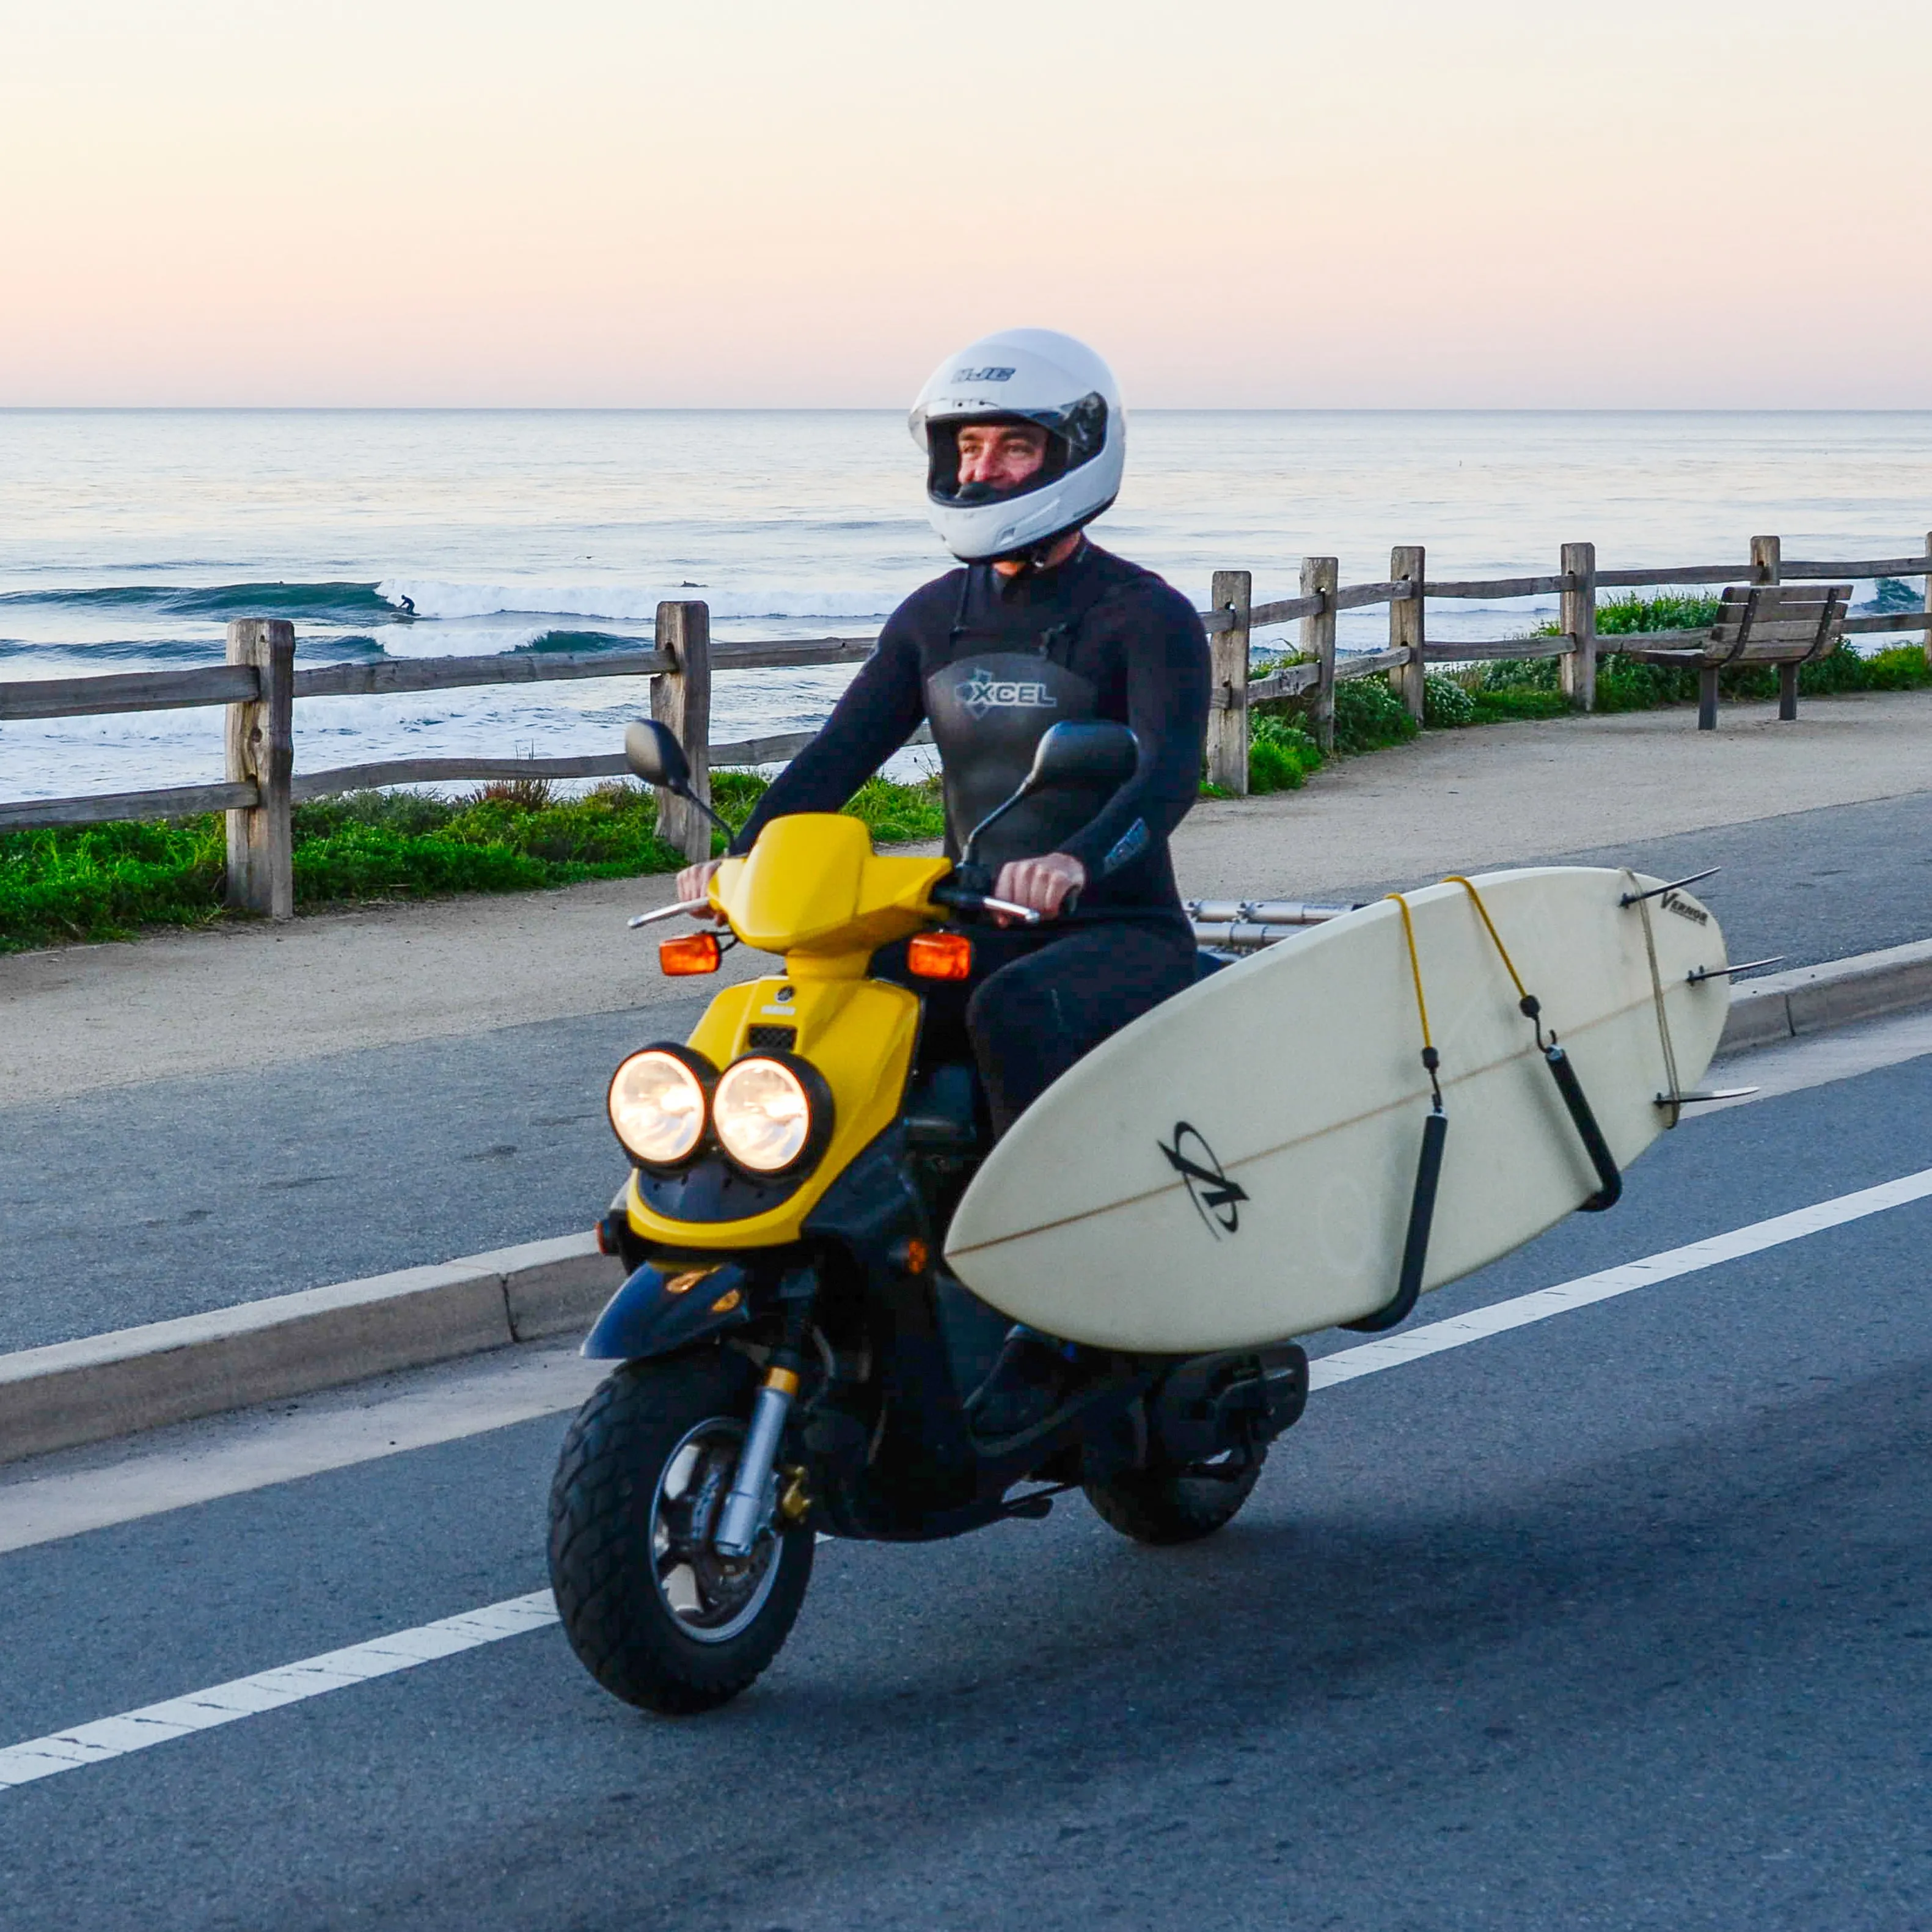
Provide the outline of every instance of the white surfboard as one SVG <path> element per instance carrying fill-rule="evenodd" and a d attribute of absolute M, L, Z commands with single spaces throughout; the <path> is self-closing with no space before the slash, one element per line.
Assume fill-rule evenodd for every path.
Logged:
<path fill-rule="evenodd" d="M 1430 1094 L 1408 951 L 1396 904 L 1386 900 L 1322 925 L 1224 969 L 1128 1026 L 1070 1070 L 1020 1118 L 975 1177 L 952 1221 L 946 1255 L 958 1279 L 1000 1311 L 1054 1336 L 1122 1350 L 1186 1353 L 1280 1340 L 1375 1313 L 1395 1297 Z M 1715 1051 L 1729 1005 L 1724 938 L 1709 910 L 1682 889 L 1624 904 L 1660 882 L 1628 871 L 1546 867 L 1490 873 L 1473 880 L 1524 983 L 1563 1045 L 1617 1163 L 1626 1166 L 1676 1118 L 1669 1096 L 1693 1090 Z M 1449 1124 L 1423 1286 L 1434 1288 L 1510 1251 L 1580 1206 L 1599 1182 L 1498 952 L 1463 886 L 1445 882 L 1407 896 Z"/>

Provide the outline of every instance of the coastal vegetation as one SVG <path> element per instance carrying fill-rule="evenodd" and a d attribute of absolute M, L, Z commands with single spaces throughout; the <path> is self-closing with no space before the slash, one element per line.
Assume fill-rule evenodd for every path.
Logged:
<path fill-rule="evenodd" d="M 295 892 L 299 907 L 534 889 L 676 870 L 682 859 L 657 837 L 655 801 L 647 790 L 618 782 L 570 797 L 542 778 L 495 782 L 454 799 L 399 791 L 364 791 L 297 806 L 293 812 Z M 128 938 L 141 927 L 205 926 L 223 917 L 226 830 L 219 814 L 193 818 L 0 834 L 0 951 Z M 1426 677 L 1424 725 L 1418 726 L 1380 676 L 1345 680 L 1335 687 L 1334 757 L 1361 755 L 1436 730 L 1556 717 L 1568 711 L 1554 658 L 1494 661 Z M 1306 697 L 1257 704 L 1250 716 L 1250 790 L 1258 794 L 1299 788 L 1328 761 L 1312 730 Z M 1863 656 L 1844 645 L 1799 673 L 1804 694 L 1932 687 L 1932 670 L 1916 643 Z M 944 831 L 944 806 L 936 778 L 910 784 L 873 778 L 848 806 L 883 844 L 938 838 Z M 1611 653 L 1598 662 L 1598 709 L 1616 712 L 1695 701 L 1694 673 L 1636 664 Z M 1718 609 L 1712 599 L 1633 595 L 1599 605 L 1598 632 L 1605 637 L 1708 626 Z M 713 775 L 716 808 L 734 827 L 742 824 L 766 786 L 755 773 L 730 770 Z M 1726 697 L 1768 699 L 1776 694 L 1774 673 L 1753 667 L 1724 674 Z M 1258 675 L 1296 660 L 1286 657 L 1256 665 Z"/>
<path fill-rule="evenodd" d="M 566 797 L 542 778 L 496 782 L 456 800 L 398 791 L 364 791 L 295 807 L 293 867 L 298 906 L 528 890 L 676 870 L 685 861 L 656 836 L 656 801 L 648 790 L 624 782 L 603 784 L 579 797 Z M 128 937 L 139 927 L 203 926 L 223 916 L 226 830 L 220 814 L 0 834 L 0 951 Z M 944 817 L 936 782 L 908 785 L 874 778 L 848 807 L 885 844 L 940 837 Z M 742 824 L 766 786 L 753 774 L 724 771 L 714 776 L 714 804 L 729 824 Z"/>

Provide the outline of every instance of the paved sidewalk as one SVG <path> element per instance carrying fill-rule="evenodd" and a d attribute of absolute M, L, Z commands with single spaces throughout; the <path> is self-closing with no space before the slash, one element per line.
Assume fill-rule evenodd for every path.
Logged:
<path fill-rule="evenodd" d="M 625 915 L 669 899 L 670 881 L 659 877 L 542 892 L 323 914 L 286 926 L 159 935 L 137 943 L 0 957 L 0 1090 L 17 1104 L 158 1078 L 248 1070 L 320 1055 L 627 1009 L 662 996 L 650 937 L 625 932 Z M 1175 851 L 1185 892 L 1318 897 L 1562 854 L 1615 856 L 1626 845 L 1815 809 L 1932 791 L 1932 692 L 1808 700 L 1795 725 L 1778 725 L 1770 706 L 1727 706 L 1717 734 L 1698 734 L 1683 710 L 1428 734 L 1416 745 L 1340 763 L 1300 792 L 1238 802 L 1203 802 L 1180 830 Z M 1932 919 L 1916 917 L 1904 938 L 1932 932 Z M 1849 952 L 1890 942 L 1877 934 L 1843 947 Z M 758 956 L 740 953 L 734 969 L 759 970 Z"/>

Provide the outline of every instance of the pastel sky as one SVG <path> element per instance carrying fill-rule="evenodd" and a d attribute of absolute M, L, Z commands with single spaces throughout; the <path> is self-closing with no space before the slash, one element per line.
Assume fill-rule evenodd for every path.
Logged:
<path fill-rule="evenodd" d="M 1082 333 L 1116 362 L 1131 403 L 1230 406 L 1932 406 L 1932 8 L 1922 0 L 988 0 L 945 6 L 902 0 L 0 0 L 0 404 L 902 404 L 947 350 L 990 326 L 1028 321 Z"/>

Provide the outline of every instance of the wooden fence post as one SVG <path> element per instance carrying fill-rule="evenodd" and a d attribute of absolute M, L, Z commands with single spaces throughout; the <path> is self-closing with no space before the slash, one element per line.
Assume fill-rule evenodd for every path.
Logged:
<path fill-rule="evenodd" d="M 1780 581 L 1781 562 L 1781 538 L 1777 536 L 1757 536 L 1750 540 L 1751 581 L 1759 584 L 1776 584 Z"/>
<path fill-rule="evenodd" d="M 1426 686 L 1424 598 L 1425 550 L 1422 546 L 1399 546 L 1392 549 L 1390 574 L 1392 580 L 1414 586 L 1412 596 L 1390 602 L 1389 608 L 1389 643 L 1390 650 L 1406 647 L 1412 652 L 1409 662 L 1389 670 L 1390 688 L 1402 700 L 1411 715 L 1419 724 L 1424 716 Z"/>
<path fill-rule="evenodd" d="M 1560 555 L 1560 572 L 1574 579 L 1573 588 L 1562 593 L 1561 628 L 1574 640 L 1570 652 L 1558 660 L 1562 689 L 1574 707 L 1587 712 L 1594 709 L 1597 673 L 1595 553 L 1593 542 L 1563 544 Z"/>
<path fill-rule="evenodd" d="M 1235 796 L 1246 796 L 1249 790 L 1247 694 L 1252 577 L 1247 571 L 1215 572 L 1211 578 L 1210 604 L 1214 610 L 1228 613 L 1233 620 L 1230 628 L 1210 638 L 1212 696 L 1208 726 L 1207 778 Z"/>
<path fill-rule="evenodd" d="M 1928 573 L 1924 581 L 1923 608 L 1929 620 L 1932 620 L 1932 531 L 1928 531 L 1925 542 Z M 1932 664 L 1932 622 L 1929 622 L 1927 629 L 1922 633 L 1924 655 L 1928 664 Z"/>
<path fill-rule="evenodd" d="M 227 905 L 280 921 L 293 917 L 290 784 L 292 766 L 292 716 L 295 638 L 290 620 L 245 619 L 230 621 L 226 628 L 226 662 L 256 668 L 260 696 L 254 700 L 229 704 L 225 710 L 226 774 L 230 782 L 253 782 L 258 790 L 257 805 L 226 812 Z"/>
<path fill-rule="evenodd" d="M 711 796 L 708 759 L 711 689 L 708 604 L 703 601 L 660 602 L 656 610 L 656 644 L 674 662 L 674 669 L 652 677 L 650 698 L 651 717 L 668 726 L 684 748 L 692 773 L 692 790 L 708 803 Z M 661 789 L 657 793 L 659 836 L 694 862 L 711 856 L 712 827 L 701 812 Z"/>
<path fill-rule="evenodd" d="M 1333 598 L 1339 584 L 1339 560 L 1335 557 L 1304 557 L 1301 564 L 1300 586 L 1303 596 L 1319 596 L 1324 600 L 1322 610 L 1301 620 L 1301 652 L 1318 667 L 1312 717 L 1316 742 L 1325 754 L 1334 750 L 1336 620 Z"/>

